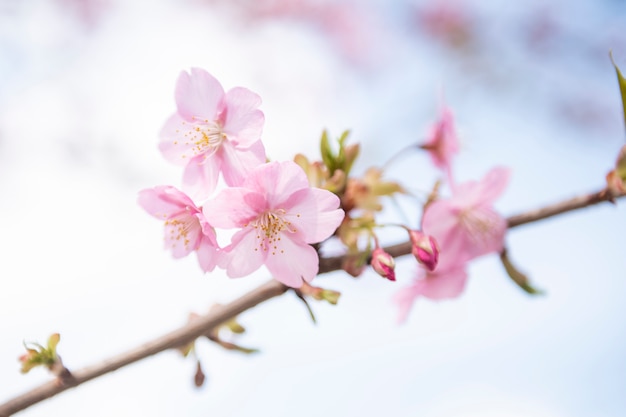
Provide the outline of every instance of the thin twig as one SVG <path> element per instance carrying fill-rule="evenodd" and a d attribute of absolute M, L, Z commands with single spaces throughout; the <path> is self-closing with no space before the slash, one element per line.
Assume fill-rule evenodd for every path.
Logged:
<path fill-rule="evenodd" d="M 290 288 L 277 281 L 270 281 L 226 305 L 220 307 L 180 328 L 128 351 L 89 367 L 71 373 L 72 378 L 61 379 L 57 378 L 39 386 L 0 405 L 0 417 L 7 417 L 73 387 L 163 351 L 185 345 L 206 334 L 219 325 L 235 317 L 245 311 L 261 303 L 285 293 Z M 598 192 L 580 196 L 535 210 L 530 211 L 507 218 L 508 227 L 511 228 L 537 221 L 561 214 L 625 196 L 626 194 L 612 196 L 604 190 Z M 320 258 L 319 275 L 341 269 L 344 256 Z M 403 256 L 411 253 L 411 242 L 406 242 L 386 247 L 385 251 L 395 257 Z"/>

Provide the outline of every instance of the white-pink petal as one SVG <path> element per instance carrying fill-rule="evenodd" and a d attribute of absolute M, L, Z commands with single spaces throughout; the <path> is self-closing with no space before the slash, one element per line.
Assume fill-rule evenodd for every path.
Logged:
<path fill-rule="evenodd" d="M 252 192 L 243 188 L 236 187 L 222 190 L 215 198 L 208 201 L 203 205 L 203 212 L 208 221 L 215 227 L 229 229 L 231 228 L 242 227 L 256 217 L 267 208 L 264 196 L 256 192 Z"/>
<path fill-rule="evenodd" d="M 319 258 L 315 249 L 309 245 L 300 242 L 296 242 L 284 237 L 281 241 L 281 250 L 274 253 L 268 253 L 265 262 L 266 266 L 275 279 L 291 287 L 299 288 L 304 281 L 309 282 L 316 276 L 319 269 Z"/>
<path fill-rule="evenodd" d="M 192 139 L 197 134 L 194 130 L 194 126 L 191 122 L 187 122 L 177 114 L 173 114 L 166 122 L 159 135 L 161 139 L 158 146 L 160 151 L 168 161 L 177 165 L 186 165 L 195 154 L 193 149 L 196 145 Z"/>
<path fill-rule="evenodd" d="M 461 295 L 464 290 L 467 280 L 467 273 L 464 266 L 459 267 L 445 271 L 426 274 L 426 278 L 416 280 L 414 284 L 418 287 L 418 293 L 425 297 L 433 300 L 437 300 L 455 298 Z"/>
<path fill-rule="evenodd" d="M 214 120 L 224 96 L 224 91 L 219 81 L 205 70 L 198 68 L 191 68 L 191 74 L 183 71 L 179 76 L 176 86 L 175 97 L 178 113 L 185 119 L 190 121 L 194 118 Z"/>
<path fill-rule="evenodd" d="M 224 141 L 220 147 L 217 155 L 222 161 L 222 173 L 226 184 L 230 186 L 241 186 L 252 170 L 266 162 L 265 148 L 259 139 L 247 148 L 243 149 L 238 148 L 228 141 Z"/>
<path fill-rule="evenodd" d="M 311 188 L 300 191 L 293 195 L 300 194 L 301 198 L 290 200 L 298 202 L 288 208 L 285 217 L 297 228 L 302 240 L 308 243 L 315 243 L 323 241 L 332 235 L 340 225 L 345 215 L 344 211 L 338 208 L 340 204 L 339 198 L 336 195 L 329 191 L 316 188 Z"/>
<path fill-rule="evenodd" d="M 283 162 L 272 162 L 261 166 L 252 171 L 244 183 L 243 186 L 257 191 L 264 194 L 271 207 L 277 208 L 282 207 L 287 200 L 297 191 L 310 187 L 307 177 L 302 168 L 292 161 L 285 161 Z"/>
<path fill-rule="evenodd" d="M 258 247 L 258 243 L 255 232 L 251 229 L 243 229 L 236 233 L 233 237 L 230 245 L 223 249 L 223 257 L 219 264 L 220 267 L 226 269 L 227 275 L 231 278 L 236 278 L 246 276 L 260 268 L 264 261 L 267 254 Z"/>
<path fill-rule="evenodd" d="M 184 168 L 183 177 L 183 189 L 191 196 L 198 200 L 203 200 L 209 197 L 211 193 L 215 190 L 218 180 L 219 172 L 221 165 L 221 160 L 214 155 L 210 156 L 199 155 L 189 161 L 188 165 Z"/>
<path fill-rule="evenodd" d="M 204 272 L 209 272 L 213 271 L 216 266 L 218 261 L 219 251 L 218 247 L 212 240 L 209 236 L 205 235 L 201 237 L 201 240 L 196 251 L 199 264 L 201 268 Z"/>
<path fill-rule="evenodd" d="M 187 206 L 197 208 L 192 200 L 186 195 L 174 187 L 170 186 L 158 186 L 151 189 L 145 189 L 139 192 L 138 199 L 139 205 L 151 215 L 159 219 L 164 220 L 169 217 L 184 211 Z"/>
<path fill-rule="evenodd" d="M 264 122 L 264 115 L 261 111 L 257 109 L 261 103 L 261 98 L 255 93 L 243 87 L 235 87 L 226 93 L 224 100 L 224 107 L 227 109 L 224 115 L 223 126 L 223 131 L 234 144 L 240 148 L 247 148 L 260 139 Z"/>

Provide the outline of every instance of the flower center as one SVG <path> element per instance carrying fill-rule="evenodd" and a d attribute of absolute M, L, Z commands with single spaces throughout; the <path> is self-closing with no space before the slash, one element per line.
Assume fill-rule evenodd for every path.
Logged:
<path fill-rule="evenodd" d="M 256 229 L 256 236 L 258 247 L 255 251 L 259 249 L 266 252 L 271 251 L 273 256 L 278 252 L 283 254 L 285 250 L 279 249 L 282 232 L 296 233 L 297 229 L 292 224 L 289 220 L 285 219 L 286 211 L 283 209 L 276 209 L 274 210 L 268 210 L 259 215 L 256 219 L 246 225 Z"/>
<path fill-rule="evenodd" d="M 185 145 L 191 145 L 191 150 L 195 156 L 203 154 L 205 159 L 217 152 L 222 142 L 227 139 L 222 130 L 222 126 L 218 123 L 192 116 L 192 120 L 194 120 L 193 127 L 184 133 Z"/>
<path fill-rule="evenodd" d="M 171 247 L 173 248 L 182 243 L 185 249 L 189 250 L 190 234 L 194 232 L 199 226 L 198 222 L 195 216 L 187 215 L 183 215 L 178 217 L 166 220 L 165 222 L 165 226 L 167 230 L 165 238 L 167 242 L 171 243 Z"/>
<path fill-rule="evenodd" d="M 488 242 L 493 236 L 495 231 L 493 213 L 486 211 L 471 208 L 460 211 L 459 220 L 461 225 L 468 233 L 475 242 L 480 243 Z"/>

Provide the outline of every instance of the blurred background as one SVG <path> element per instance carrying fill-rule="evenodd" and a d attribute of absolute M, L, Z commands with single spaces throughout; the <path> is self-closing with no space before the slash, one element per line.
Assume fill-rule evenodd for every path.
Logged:
<path fill-rule="evenodd" d="M 247 279 L 229 280 L 220 270 L 204 276 L 194 256 L 175 261 L 162 247 L 162 224 L 143 212 L 135 202 L 138 190 L 163 184 L 180 185 L 181 169 L 166 163 L 157 150 L 159 128 L 175 109 L 174 88 L 179 72 L 194 66 L 209 70 L 227 89 L 241 85 L 261 95 L 265 114 L 264 141 L 270 159 L 291 159 L 297 151 L 317 160 L 319 137 L 324 128 L 334 137 L 349 128 L 351 141 L 362 143 L 362 156 L 353 170 L 357 175 L 372 165 L 381 166 L 400 149 L 423 141 L 444 102 L 454 111 L 462 147 L 454 168 L 459 180 L 479 179 L 494 165 L 512 168 L 512 181 L 496 207 L 507 216 L 601 188 L 625 137 L 617 79 L 608 54 L 612 50 L 617 64 L 626 70 L 626 4 L 619 1 L 528 1 L 517 4 L 486 0 L 173 0 L 124 2 L 119 0 L 0 0 L 0 303 L 0 403 L 51 378 L 40 368 L 21 376 L 17 360 L 24 341 L 44 342 L 53 331 L 61 333 L 60 352 L 68 369 L 78 369 L 156 337 L 185 323 L 190 312 L 205 313 L 213 303 L 224 303 L 268 280 L 264 270 Z M 530 298 L 506 277 L 495 255 L 471 263 L 469 284 L 461 299 L 438 302 L 419 299 L 405 325 L 398 325 L 391 295 L 410 282 L 418 269 L 412 258 L 399 260 L 395 285 L 369 271 L 357 280 L 341 272 L 317 278 L 315 284 L 343 292 L 338 306 L 311 302 L 319 324 L 313 325 L 303 304 L 289 293 L 239 316 L 248 331 L 236 341 L 262 351 L 250 356 L 225 351 L 205 341 L 198 342 L 198 355 L 208 379 L 200 390 L 192 386 L 196 362 L 173 351 L 137 363 L 27 409 L 19 415 L 160 416 L 358 416 L 491 417 L 623 416 L 626 412 L 626 303 L 625 208 L 606 204 L 512 230 L 507 237 L 511 258 L 547 295 Z M 426 155 L 414 151 L 397 160 L 384 176 L 405 183 L 417 196 L 429 189 L 438 175 Z M 403 202 L 403 216 L 418 225 L 419 203 Z"/>

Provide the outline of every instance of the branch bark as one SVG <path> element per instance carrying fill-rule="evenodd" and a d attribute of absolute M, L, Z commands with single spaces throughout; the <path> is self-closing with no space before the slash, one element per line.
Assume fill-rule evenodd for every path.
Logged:
<path fill-rule="evenodd" d="M 128 351 L 104 360 L 99 363 L 71 373 L 71 378 L 57 378 L 39 386 L 0 405 L 0 417 L 7 417 L 64 391 L 135 362 L 169 349 L 182 346 L 208 333 L 216 327 L 259 304 L 285 293 L 290 288 L 277 281 L 270 281 L 226 305 L 220 307 L 186 325 Z M 512 228 L 541 220 L 575 210 L 626 196 L 626 194 L 614 196 L 603 190 L 594 193 L 578 196 L 568 200 L 516 215 L 507 218 L 508 227 Z M 319 275 L 342 269 L 343 256 L 320 258 Z M 395 257 L 403 256 L 411 253 L 411 245 L 409 241 L 385 247 L 385 251 Z"/>

